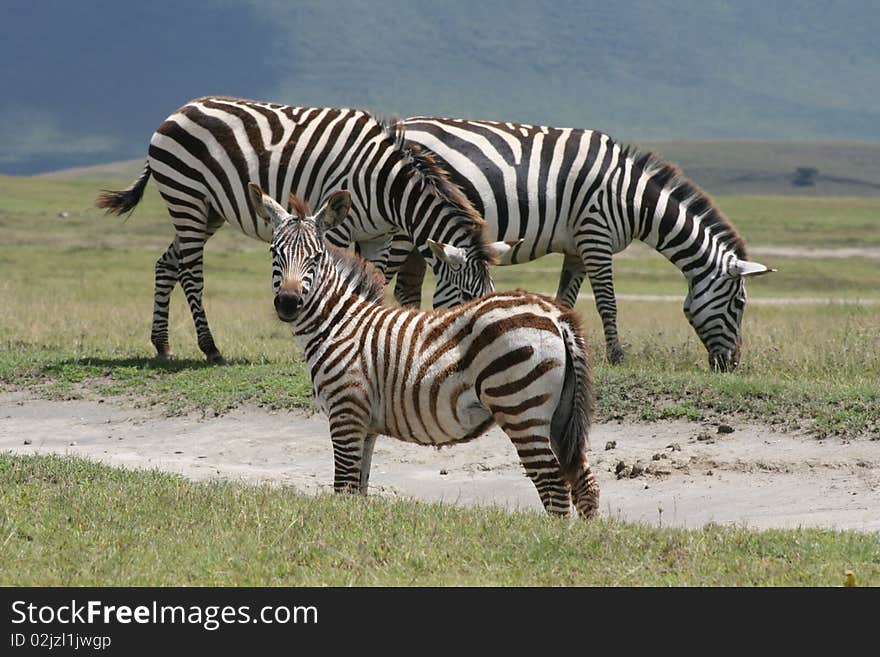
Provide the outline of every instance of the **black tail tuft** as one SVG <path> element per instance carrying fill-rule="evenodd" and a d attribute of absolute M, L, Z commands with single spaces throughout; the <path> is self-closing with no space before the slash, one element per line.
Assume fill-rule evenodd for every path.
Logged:
<path fill-rule="evenodd" d="M 561 398 L 551 421 L 551 437 L 563 474 L 570 479 L 576 475 L 583 462 L 585 452 L 589 442 L 589 432 L 594 406 L 594 397 L 592 381 L 592 370 L 579 318 L 571 310 L 566 310 L 562 317 L 561 328 L 566 347 L 566 357 L 565 376 Z"/>
<path fill-rule="evenodd" d="M 149 163 L 146 163 L 140 176 L 127 189 L 119 191 L 107 190 L 101 190 L 96 203 L 97 207 L 106 210 L 108 214 L 114 214 L 118 216 L 131 211 L 138 204 L 142 197 L 147 183 L 151 174 Z"/>

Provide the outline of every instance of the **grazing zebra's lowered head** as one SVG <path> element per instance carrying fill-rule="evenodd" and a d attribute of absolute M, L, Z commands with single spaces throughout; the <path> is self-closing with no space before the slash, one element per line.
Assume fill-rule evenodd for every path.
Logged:
<path fill-rule="evenodd" d="M 495 288 L 488 267 L 505 255 L 518 241 L 510 243 L 502 241 L 490 242 L 484 238 L 485 221 L 458 185 L 452 181 L 447 170 L 441 165 L 434 153 L 420 145 L 406 142 L 404 124 L 393 118 L 382 125 L 402 155 L 406 176 L 430 198 L 442 200 L 419 212 L 413 213 L 422 217 L 421 223 L 410 228 L 411 234 L 406 237 L 420 245 L 420 254 L 430 265 L 437 281 L 433 302 L 434 308 L 448 307 L 460 304 L 492 292 Z M 346 241 L 339 242 L 334 234 L 338 231 L 331 231 L 327 240 L 338 246 L 344 246 Z M 404 206 L 412 203 L 416 195 L 407 193 L 408 198 L 399 202 Z M 385 247 L 389 248 L 397 235 L 389 233 Z M 431 232 L 445 236 L 443 242 L 430 238 Z M 466 227 L 467 239 L 461 239 L 462 227 Z M 448 238 L 457 235 L 456 245 Z M 387 281 L 391 272 L 385 271 Z"/>
<path fill-rule="evenodd" d="M 688 291 L 683 304 L 684 314 L 707 350 L 710 368 L 722 372 L 734 370 L 740 363 L 743 315 L 747 300 L 745 278 L 777 271 L 762 264 L 748 260 L 745 241 L 707 193 L 686 178 L 676 166 L 652 154 L 633 151 L 628 156 L 645 181 L 646 195 L 655 194 L 657 199 L 663 198 L 664 213 L 659 212 L 660 200 L 654 201 L 654 212 L 649 212 L 642 225 L 640 237 L 680 267 L 688 283 Z M 646 208 L 651 209 L 651 202 L 645 202 Z"/>
<path fill-rule="evenodd" d="M 489 294 L 455 307 L 431 311 L 382 305 L 384 282 L 376 268 L 355 255 L 324 242 L 325 231 L 345 218 L 351 201 L 348 190 L 335 192 L 314 216 L 299 199 L 292 199 L 290 213 L 252 182 L 247 193 L 258 216 L 272 227 L 272 276 L 277 316 L 288 325 L 306 360 L 317 404 L 328 416 L 334 459 L 335 491 L 367 493 L 372 452 L 378 433 L 419 444 L 441 446 L 476 439 L 497 422 L 510 438 L 548 514 L 570 515 L 572 503 L 584 519 L 598 514 L 599 486 L 587 460 L 588 435 L 594 400 L 589 356 L 578 317 L 551 299 L 521 291 Z"/>
<path fill-rule="evenodd" d="M 733 252 L 723 260 L 722 270 L 688 279 L 688 292 L 683 305 L 684 313 L 708 351 L 709 364 L 712 369 L 723 372 L 735 369 L 740 362 L 741 334 L 741 325 L 747 298 L 744 278 L 776 271 L 761 264 L 738 258 Z"/>

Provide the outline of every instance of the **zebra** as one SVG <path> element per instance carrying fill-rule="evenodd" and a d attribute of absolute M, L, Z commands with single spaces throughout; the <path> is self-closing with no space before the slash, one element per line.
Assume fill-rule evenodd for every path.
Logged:
<path fill-rule="evenodd" d="M 293 106 L 217 96 L 194 99 L 170 115 L 152 135 L 146 166 L 130 187 L 121 191 L 102 190 L 96 205 L 117 216 L 132 210 L 140 200 L 152 174 L 167 207 L 176 235 L 156 264 L 154 304 L 151 339 L 160 358 L 173 358 L 168 335 L 169 296 L 179 281 L 191 310 L 200 348 L 210 362 L 223 363 L 222 356 L 213 339 L 203 307 L 203 250 L 208 239 L 227 221 L 252 238 L 269 241 L 271 234 L 248 205 L 247 182 L 256 178 L 275 199 L 285 199 L 291 191 L 316 204 L 335 187 L 350 188 L 353 198 L 350 218 L 327 235 L 338 247 L 357 242 L 364 255 L 383 269 L 392 232 L 405 233 L 431 266 L 438 281 L 433 303 L 438 307 L 450 306 L 494 290 L 488 266 L 497 250 L 500 254 L 510 246 L 485 244 L 482 239 L 483 220 L 431 153 L 416 145 L 404 145 L 404 127 L 395 120 L 382 121 L 364 110 Z"/>
<path fill-rule="evenodd" d="M 741 323 L 746 301 L 745 278 L 775 270 L 748 260 L 744 240 L 707 194 L 683 176 L 679 168 L 656 155 L 616 143 L 609 135 L 596 131 L 448 118 L 413 117 L 404 120 L 407 139 L 433 151 L 487 222 L 488 239 L 505 240 L 520 238 L 498 264 L 524 263 L 553 252 L 565 254 L 556 298 L 568 307 L 574 306 L 585 275 L 589 277 L 604 330 L 607 361 L 619 364 L 625 355 L 618 336 L 616 300 L 613 286 L 612 257 L 637 238 L 654 247 L 681 270 L 689 283 L 683 311 L 707 350 L 711 369 L 733 370 L 740 361 Z M 402 304 L 419 304 L 424 265 L 403 234 L 396 236 L 389 248 L 390 258 L 387 274 L 398 273 L 395 295 Z"/>
<path fill-rule="evenodd" d="M 496 422 L 508 434 L 549 515 L 569 515 L 572 501 L 581 517 L 592 518 L 598 511 L 599 487 L 587 459 L 587 439 L 594 402 L 590 362 L 577 315 L 548 298 L 524 292 L 494 293 L 453 308 L 429 311 L 383 305 L 383 276 L 359 256 L 324 242 L 323 234 L 346 216 L 352 199 L 348 191 L 336 191 L 313 216 L 303 201 L 293 198 L 290 213 L 253 182 L 249 187 L 253 205 L 273 232 L 271 246 L 274 304 L 278 319 L 288 323 L 307 363 L 317 404 L 328 417 L 334 457 L 334 491 L 367 494 L 373 448 L 378 433 L 425 445 L 442 446 L 475 439 Z"/>

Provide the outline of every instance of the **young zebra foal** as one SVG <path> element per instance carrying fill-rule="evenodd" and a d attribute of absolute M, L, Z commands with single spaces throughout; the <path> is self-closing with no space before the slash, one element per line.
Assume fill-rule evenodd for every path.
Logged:
<path fill-rule="evenodd" d="M 593 402 L 591 370 L 579 322 L 573 313 L 545 297 L 519 291 L 491 294 L 451 309 L 426 311 L 382 305 L 384 280 L 372 266 L 358 257 L 323 242 L 323 232 L 346 217 L 351 200 L 348 191 L 335 192 L 313 217 L 300 199 L 291 198 L 292 215 L 251 182 L 248 191 L 257 214 L 274 228 L 271 246 L 274 302 L 278 318 L 288 323 L 307 361 L 317 402 L 328 416 L 334 455 L 334 490 L 366 494 L 373 448 L 377 433 L 435 447 L 475 439 L 497 422 L 510 438 L 548 514 L 569 515 L 572 498 L 579 514 L 588 519 L 598 512 L 599 486 L 588 464 L 586 449 Z"/>

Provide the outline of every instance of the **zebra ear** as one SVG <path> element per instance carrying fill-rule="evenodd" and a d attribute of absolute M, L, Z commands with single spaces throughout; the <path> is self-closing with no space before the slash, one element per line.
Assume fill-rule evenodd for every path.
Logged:
<path fill-rule="evenodd" d="M 339 190 L 331 194 L 324 206 L 320 209 L 316 215 L 316 221 L 319 221 L 323 226 L 328 228 L 340 224 L 347 216 L 351 208 L 351 198 L 350 193 L 346 190 Z"/>
<path fill-rule="evenodd" d="M 777 271 L 776 269 L 769 268 L 759 263 L 745 260 L 738 260 L 732 268 L 730 273 L 735 276 L 745 277 L 761 275 Z"/>
<path fill-rule="evenodd" d="M 276 227 L 288 214 L 282 206 L 264 192 L 258 184 L 249 181 L 248 186 L 248 193 L 256 214 L 268 224 Z"/>
<path fill-rule="evenodd" d="M 454 246 L 437 242 L 427 238 L 426 243 L 435 256 L 453 269 L 459 269 L 465 264 L 466 258 L 463 250 Z"/>
<path fill-rule="evenodd" d="M 503 265 L 507 265 L 512 264 L 512 258 L 514 250 L 525 240 L 519 239 L 517 240 L 501 241 L 489 243 L 485 245 L 486 250 L 492 259 L 494 264 Z"/>

